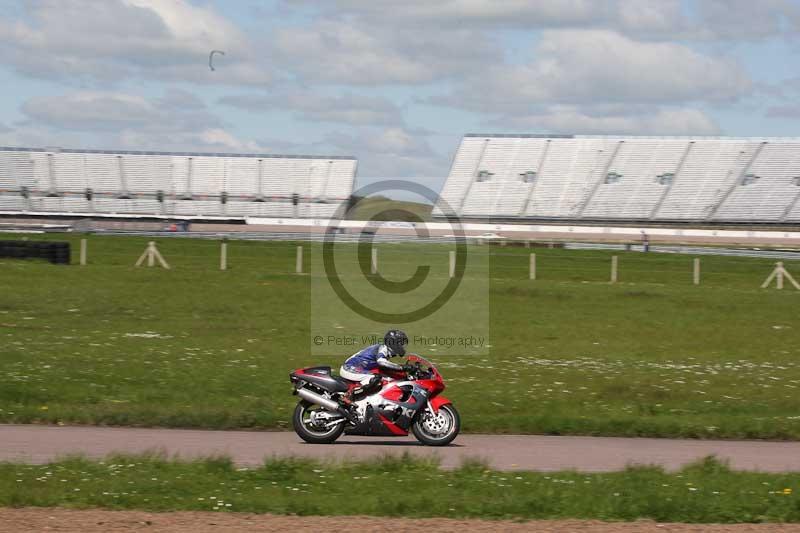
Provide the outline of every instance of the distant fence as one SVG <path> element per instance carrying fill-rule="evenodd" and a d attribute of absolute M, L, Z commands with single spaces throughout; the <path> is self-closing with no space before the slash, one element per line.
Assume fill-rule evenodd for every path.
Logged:
<path fill-rule="evenodd" d="M 320 233 L 298 232 L 182 232 L 119 230 L 95 230 L 90 233 L 98 235 L 125 236 L 142 236 L 164 238 L 196 238 L 210 240 L 288 241 L 307 242 L 323 242 L 327 235 Z M 750 257 L 772 259 L 800 260 L 800 252 L 773 250 L 722 248 L 718 247 L 654 245 L 650 244 L 649 251 L 655 253 Z M 335 236 L 335 240 L 340 243 L 357 242 L 367 239 L 375 243 L 386 243 L 454 244 L 457 240 L 453 237 L 419 237 L 412 235 L 342 233 Z M 636 251 L 643 251 L 643 246 L 634 244 L 613 244 L 570 242 L 559 243 L 553 245 L 569 249 Z M 505 244 L 505 240 L 488 240 L 484 237 L 476 236 L 469 236 L 465 239 L 472 244 Z M 506 244 L 525 245 L 527 243 L 533 245 L 547 245 L 532 239 L 528 241 L 510 241 Z"/>
<path fill-rule="evenodd" d="M 323 242 L 326 238 L 325 233 L 293 232 L 203 232 L 198 231 L 184 232 L 175 232 L 120 230 L 95 230 L 90 232 L 97 235 L 162 237 L 173 238 L 193 238 L 219 240 L 224 238 L 232 240 L 274 241 Z M 453 237 L 419 237 L 415 235 L 341 233 L 327 238 L 333 239 L 337 242 L 360 242 L 365 239 L 378 243 L 428 243 L 451 244 L 458 240 Z M 478 239 L 470 236 L 467 240 L 473 241 Z"/>
<path fill-rule="evenodd" d="M 10 240 L 0 241 L 0 258 L 25 259 L 43 259 L 55 264 L 70 264 L 70 243 L 66 242 L 38 241 Z"/>
<path fill-rule="evenodd" d="M 573 235 L 594 235 L 611 240 L 623 240 L 640 239 L 643 232 L 651 237 L 680 239 L 685 238 L 732 238 L 753 239 L 800 240 L 800 231 L 790 231 L 778 229 L 749 230 L 745 229 L 709 229 L 686 227 L 613 226 L 598 226 L 555 224 L 506 224 L 476 223 L 461 221 L 460 228 L 467 232 L 501 233 L 509 239 L 518 239 L 517 235 L 524 233 L 562 234 L 558 238 L 568 239 Z M 427 222 L 423 223 L 384 221 L 260 218 L 251 217 L 246 219 L 247 224 L 275 226 L 285 226 L 295 228 L 325 227 L 332 226 L 360 231 L 366 228 L 412 229 L 424 226 L 428 231 L 452 231 L 453 227 L 449 222 Z"/>
<path fill-rule="evenodd" d="M 795 260 L 800 260 L 800 251 L 763 250 L 755 249 L 741 249 L 712 247 L 684 246 L 650 245 L 648 252 L 691 255 L 706 255 L 761 258 Z M 567 249 L 637 251 L 644 251 L 642 245 L 625 245 L 594 243 L 564 243 L 563 247 Z"/>
<path fill-rule="evenodd" d="M 765 288 L 774 277 L 779 288 L 783 288 L 784 278 L 794 285 L 791 270 L 798 270 L 798 263 L 783 269 L 783 263 L 768 263 L 772 258 L 800 262 L 800 253 L 782 250 L 756 250 L 706 247 L 670 246 L 649 246 L 646 254 L 643 245 L 583 243 L 557 243 L 563 251 L 551 250 L 548 242 L 525 241 L 507 242 L 490 241 L 495 247 L 481 247 L 493 259 L 482 272 L 494 279 L 589 282 L 672 284 L 676 282 L 697 285 L 705 282 L 707 272 L 713 284 L 752 286 L 755 280 Z M 270 256 L 277 271 L 285 273 L 309 274 L 303 249 L 314 249 L 326 235 L 310 233 L 188 232 L 95 231 L 97 236 L 133 236 L 153 239 L 143 255 L 140 248 L 129 258 L 120 256 L 119 246 L 98 243 L 92 247 L 94 256 L 107 257 L 113 254 L 117 259 L 106 264 L 132 264 L 138 255 L 137 267 L 146 260 L 152 266 L 158 256 L 154 237 L 163 241 L 196 240 L 204 252 L 175 253 L 183 247 L 165 246 L 177 269 L 197 267 L 196 258 L 209 259 L 217 255 L 220 270 L 243 267 L 263 268 L 265 259 Z M 456 263 L 452 237 L 428 237 L 424 239 L 411 239 L 407 236 L 340 234 L 335 237 L 340 242 L 356 242 L 365 237 L 376 240 L 377 245 L 371 248 L 370 270 L 373 275 L 385 270 L 390 273 L 396 264 L 407 264 L 405 257 L 409 250 L 399 243 L 437 243 L 446 245 L 441 247 L 423 245 L 413 250 L 413 255 L 424 255 L 426 263 L 434 269 L 434 276 L 455 277 Z M 0 241 L 0 257 L 25 258 L 41 258 L 56 263 L 70 263 L 70 243 L 33 240 Z M 261 246 L 237 246 L 229 251 L 229 244 L 236 241 L 258 241 L 269 249 L 286 251 L 265 256 Z M 79 265 L 87 265 L 90 237 L 86 234 L 80 239 Z M 729 256 L 722 262 L 709 258 L 701 273 L 701 256 Z M 587 254 L 591 249 L 611 253 Z M 478 244 L 479 237 L 467 239 L 473 244 Z M 775 273 L 765 283 L 761 281 L 771 272 Z M 218 246 L 219 255 L 210 250 Z M 162 258 L 160 262 L 166 268 L 170 268 Z M 298 246 L 286 246 L 295 240 Z M 616 255 L 617 250 L 630 253 Z M 185 262 L 188 257 L 195 265 Z M 228 252 L 233 251 L 232 262 Z"/>

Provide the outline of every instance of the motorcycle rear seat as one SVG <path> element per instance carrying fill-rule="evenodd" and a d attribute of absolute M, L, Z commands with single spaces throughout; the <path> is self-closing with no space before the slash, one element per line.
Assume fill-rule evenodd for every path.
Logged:
<path fill-rule="evenodd" d="M 302 376 L 302 379 L 320 387 L 321 388 L 330 392 L 345 392 L 349 389 L 352 382 L 338 376 L 334 376 L 329 374 L 312 374 L 308 373 Z"/>

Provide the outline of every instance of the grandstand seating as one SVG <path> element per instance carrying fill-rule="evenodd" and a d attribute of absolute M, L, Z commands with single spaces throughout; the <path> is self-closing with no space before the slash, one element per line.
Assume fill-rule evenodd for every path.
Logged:
<path fill-rule="evenodd" d="M 0 147 L 0 212 L 50 213 L 103 215 L 223 217 L 230 218 L 253 217 L 301 217 L 330 218 L 351 195 L 355 178 L 356 160 L 350 157 L 299 156 L 80 150 Z"/>
<path fill-rule="evenodd" d="M 730 223 L 795 223 L 800 221 L 800 138 L 630 137 L 553 135 L 468 134 L 463 138 L 433 214 L 440 217 L 450 212 L 466 218 L 486 219 L 571 220 Z"/>

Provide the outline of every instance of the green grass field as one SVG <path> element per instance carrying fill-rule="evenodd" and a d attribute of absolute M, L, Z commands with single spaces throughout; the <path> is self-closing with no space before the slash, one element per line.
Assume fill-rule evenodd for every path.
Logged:
<path fill-rule="evenodd" d="M 348 214 L 348 218 L 352 220 L 408 221 L 413 222 L 421 220 L 428 221 L 432 219 L 431 214 L 433 206 L 430 204 L 415 202 L 394 200 L 380 196 L 372 196 L 374 197 L 361 198 L 355 206 Z"/>
<path fill-rule="evenodd" d="M 702 257 L 703 285 L 691 285 L 691 256 L 620 252 L 620 283 L 608 284 L 610 256 L 608 252 L 537 249 L 539 280 L 528 281 L 528 249 L 482 246 L 479 253 L 491 252 L 486 268 L 491 346 L 489 355 L 423 353 L 439 365 L 449 386 L 446 392 L 462 413 L 465 431 L 721 438 L 800 439 L 800 327 L 796 322 L 800 291 L 758 288 L 772 268 L 773 261 L 742 258 Z M 218 271 L 218 242 L 187 239 L 161 239 L 159 247 L 174 269 L 167 270 L 132 267 L 148 238 L 90 236 L 90 265 L 57 266 L 37 261 L 0 260 L 0 421 L 228 428 L 286 428 L 293 403 L 286 372 L 312 363 L 338 366 L 349 353 L 309 356 L 312 276 L 293 275 L 296 243 L 229 242 L 229 271 Z M 381 248 L 382 259 L 402 270 L 423 254 L 446 274 L 447 248 L 419 245 L 415 248 Z M 46 237 L 73 241 L 73 263 L 77 263 L 77 235 Z M 800 275 L 800 265 L 787 263 L 787 269 Z"/>
<path fill-rule="evenodd" d="M 320 463 L 296 459 L 270 459 L 261 468 L 235 468 L 226 457 L 181 463 L 156 456 L 113 456 L 98 462 L 74 457 L 46 465 L 0 464 L 0 506 L 21 506 L 89 508 L 239 512 L 309 515 L 370 515 L 414 518 L 423 517 L 547 519 L 569 518 L 619 520 L 651 519 L 662 522 L 724 523 L 761 522 L 800 522 L 800 475 L 734 472 L 710 458 L 670 474 L 657 468 L 639 467 L 606 474 L 507 472 L 492 471 L 473 461 L 452 472 L 438 469 L 436 463 L 400 457 L 360 463 Z"/>

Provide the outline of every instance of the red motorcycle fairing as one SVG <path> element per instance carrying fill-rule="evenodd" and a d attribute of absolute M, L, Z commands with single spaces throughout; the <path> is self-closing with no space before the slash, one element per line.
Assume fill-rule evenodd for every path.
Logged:
<path fill-rule="evenodd" d="M 370 396 L 370 402 L 366 406 L 364 414 L 355 425 L 349 425 L 343 428 L 345 433 L 351 435 L 386 436 L 406 436 L 420 412 L 430 407 L 437 414 L 442 406 L 452 403 L 445 398 L 438 396 L 445 386 L 441 375 L 435 367 L 426 360 L 410 353 L 407 360 L 409 364 L 416 365 L 417 371 L 410 376 L 404 371 L 393 371 L 385 369 L 374 369 L 370 373 L 382 375 L 381 390 Z M 351 382 L 340 377 L 331 375 L 331 368 L 327 366 L 316 366 L 296 370 L 290 373 L 290 380 L 297 387 L 340 394 L 360 386 L 359 382 Z"/>
<path fill-rule="evenodd" d="M 408 431 L 401 428 L 383 416 L 379 414 L 379 418 L 384 425 L 393 435 L 400 436 L 404 436 L 408 435 Z"/>
<path fill-rule="evenodd" d="M 345 428 L 345 434 L 350 435 L 375 436 L 407 436 L 409 431 L 398 426 L 392 419 L 396 415 L 393 411 L 385 409 L 375 409 L 371 405 L 367 407 L 366 415 L 361 423 L 353 427 L 349 427 Z"/>
<path fill-rule="evenodd" d="M 392 387 L 381 393 L 381 396 L 386 399 L 397 402 L 400 401 L 403 396 L 406 395 L 406 391 L 405 391 L 399 387 Z"/>
<path fill-rule="evenodd" d="M 442 396 L 435 395 L 443 389 L 437 382 L 430 380 L 424 380 L 415 382 L 428 391 L 429 400 L 429 404 L 435 413 L 438 413 L 439 408 L 444 405 L 453 404 L 450 400 Z M 409 394 L 403 387 L 392 387 L 381 393 L 381 396 L 388 400 L 396 402 L 406 401 L 407 403 L 414 404 L 417 399 L 412 395 L 406 398 L 403 397 Z"/>
<path fill-rule="evenodd" d="M 444 397 L 440 396 L 433 397 L 429 401 L 430 405 L 434 412 L 434 413 L 438 413 L 440 407 L 453 403 L 450 400 Z"/>
<path fill-rule="evenodd" d="M 378 394 L 381 398 L 376 404 L 368 406 L 364 422 L 353 428 L 345 431 L 349 434 L 376 435 L 388 436 L 393 435 L 407 435 L 411 425 L 418 412 L 427 406 L 429 394 L 421 382 L 413 381 L 403 381 L 399 382 L 389 381 Z"/>

